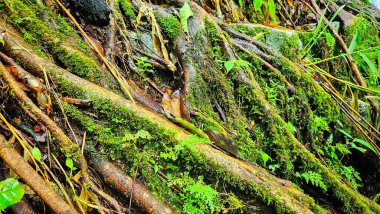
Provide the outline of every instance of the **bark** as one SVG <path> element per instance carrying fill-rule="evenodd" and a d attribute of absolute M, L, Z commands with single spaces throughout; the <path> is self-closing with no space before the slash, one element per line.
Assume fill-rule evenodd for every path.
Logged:
<path fill-rule="evenodd" d="M 122 194 L 129 197 L 148 213 L 164 214 L 168 214 L 177 213 L 169 205 L 158 198 L 144 185 L 127 175 L 115 165 L 111 162 L 107 161 L 101 157 L 93 154 L 88 155 L 90 165 L 95 169 L 97 173 L 101 174 L 105 182 L 112 187 Z"/>

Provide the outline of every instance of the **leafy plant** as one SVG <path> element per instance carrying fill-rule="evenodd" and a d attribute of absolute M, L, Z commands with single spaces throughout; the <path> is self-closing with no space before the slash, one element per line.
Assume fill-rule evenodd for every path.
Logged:
<path fill-rule="evenodd" d="M 268 154 L 263 151 L 260 151 L 260 156 L 263 162 L 263 163 L 265 167 L 267 163 L 270 159 L 271 161 L 271 158 Z"/>
<path fill-rule="evenodd" d="M 13 178 L 9 178 L 0 182 L 0 211 L 1 211 L 14 204 L 20 202 L 25 192 L 24 188 L 23 188 L 17 180 Z"/>
<path fill-rule="evenodd" d="M 153 66 L 148 62 L 146 61 L 148 61 L 148 57 L 144 56 L 142 56 L 141 59 L 138 59 L 137 62 L 135 69 L 137 69 L 139 72 L 144 73 L 154 73 Z"/>
<path fill-rule="evenodd" d="M 376 153 L 374 148 L 369 143 L 362 139 L 358 138 L 354 138 L 347 132 L 345 130 L 339 129 L 338 131 L 340 132 L 346 137 L 347 141 L 347 142 L 351 147 L 352 148 L 356 149 L 362 152 L 364 152 L 368 149 Z M 355 143 L 359 143 L 360 145 L 365 147 L 366 149 L 363 149 L 363 148 L 356 145 Z"/>
<path fill-rule="evenodd" d="M 42 159 L 42 156 L 40 150 L 36 147 L 35 147 L 31 149 L 31 153 L 34 159 L 36 159 L 39 163 Z"/>
<path fill-rule="evenodd" d="M 224 62 L 224 66 L 227 72 L 227 73 L 232 70 L 235 66 L 237 66 L 241 68 L 242 67 L 251 65 L 252 64 L 244 60 L 229 60 L 231 61 L 226 61 Z"/>
<path fill-rule="evenodd" d="M 181 25 L 185 33 L 186 32 L 187 34 L 188 30 L 188 26 L 187 22 L 188 18 L 191 18 L 189 17 L 193 16 L 193 12 L 192 12 L 191 8 L 187 2 L 185 2 L 183 6 L 180 10 L 180 13 L 179 11 Z"/>
<path fill-rule="evenodd" d="M 77 169 L 74 165 L 73 159 L 69 157 L 67 157 L 65 162 L 66 166 L 70 169 L 70 173 L 69 178 L 73 177 L 72 176 L 73 171 L 75 171 Z"/>
<path fill-rule="evenodd" d="M 182 188 L 183 192 L 180 196 L 183 201 L 183 212 L 186 213 L 198 214 L 209 213 L 219 213 L 222 208 L 221 200 L 217 191 L 208 185 L 204 184 L 203 177 L 199 176 L 197 181 L 187 175 L 185 175 L 181 178 L 177 178 L 171 180 L 170 184 L 174 184 Z"/>
<path fill-rule="evenodd" d="M 253 4 L 255 9 L 256 10 L 262 13 L 266 12 L 273 21 L 276 21 L 276 5 L 274 1 L 275 0 L 253 0 Z M 265 11 L 262 10 L 262 8 L 265 8 Z M 243 6 L 241 5 L 240 5 L 241 7 Z"/>
<path fill-rule="evenodd" d="M 309 182 L 313 185 L 320 188 L 325 191 L 327 190 L 327 187 L 323 181 L 322 175 L 318 173 L 313 171 L 308 171 L 306 172 L 301 173 L 297 172 L 295 175 L 296 177 L 304 179 L 307 182 L 305 183 L 309 183 Z"/>

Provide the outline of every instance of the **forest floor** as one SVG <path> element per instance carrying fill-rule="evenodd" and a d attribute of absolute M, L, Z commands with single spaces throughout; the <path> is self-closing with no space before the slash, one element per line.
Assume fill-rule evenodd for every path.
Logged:
<path fill-rule="evenodd" d="M 231 213 L 380 213 L 380 86 L 380 5 L 362 0 L 317 1 L 281 0 L 188 0 L 0 0 L 0 161 L 0 212 L 11 213 Z"/>

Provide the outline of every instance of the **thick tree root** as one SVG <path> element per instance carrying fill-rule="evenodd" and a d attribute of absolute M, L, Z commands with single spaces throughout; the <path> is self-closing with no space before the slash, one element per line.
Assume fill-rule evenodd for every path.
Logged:
<path fill-rule="evenodd" d="M 147 187 L 143 185 L 126 174 L 111 162 L 107 161 L 101 157 L 93 154 L 88 155 L 90 165 L 99 173 L 101 174 L 105 182 L 122 194 L 131 197 L 133 201 L 136 201 L 145 211 L 149 213 L 166 214 L 176 213 L 171 207 L 160 199 L 153 195 L 151 191 Z"/>
<path fill-rule="evenodd" d="M 74 208 L 70 206 L 50 187 L 46 183 L 35 171 L 30 165 L 26 163 L 19 153 L 9 145 L 4 137 L 0 134 L 0 156 L 8 166 L 20 176 L 22 180 L 34 190 L 41 198 L 55 213 L 64 214 L 76 214 L 78 213 Z"/>

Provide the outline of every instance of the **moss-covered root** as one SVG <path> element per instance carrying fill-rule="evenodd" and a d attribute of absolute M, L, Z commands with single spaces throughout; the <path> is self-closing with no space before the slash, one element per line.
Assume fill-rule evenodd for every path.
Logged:
<path fill-rule="evenodd" d="M 0 73 L 13 91 L 15 95 L 19 100 L 27 105 L 32 111 L 46 126 L 52 134 L 57 140 L 61 149 L 65 152 L 66 155 L 71 156 L 75 155 L 79 148 L 78 145 L 73 143 L 63 132 L 56 124 L 56 123 L 49 118 L 45 113 L 40 110 L 26 94 L 20 87 L 9 72 L 8 72 L 0 61 Z"/>
<path fill-rule="evenodd" d="M 210 169 L 218 172 L 227 179 L 232 178 L 231 186 L 238 188 L 245 187 L 250 189 L 249 193 L 252 197 L 256 197 L 269 204 L 273 204 L 279 212 L 305 213 L 318 212 L 324 211 L 308 196 L 292 185 L 283 185 L 284 182 L 262 169 L 233 158 L 220 151 L 213 149 L 210 145 L 196 144 L 192 154 L 198 156 L 201 154 L 210 166 Z M 73 97 L 82 98 L 86 97 L 95 100 L 111 103 L 114 111 L 118 111 L 120 115 L 127 115 L 135 120 L 128 122 L 136 124 L 142 123 L 148 126 L 173 133 L 173 139 L 179 139 L 186 140 L 189 136 L 189 134 L 172 123 L 162 116 L 152 112 L 137 104 L 134 104 L 120 96 L 99 86 L 78 77 L 55 65 L 37 56 L 32 57 L 11 40 L 5 37 L 5 48 L 12 56 L 20 61 L 24 62 L 23 65 L 31 72 L 38 76 L 42 76 L 43 72 L 37 64 L 39 63 L 45 65 L 45 69 L 49 71 L 52 78 L 62 91 Z"/>
<path fill-rule="evenodd" d="M 124 195 L 131 195 L 132 199 L 138 203 L 140 207 L 144 209 L 148 213 L 152 213 L 169 214 L 176 213 L 170 206 L 161 200 L 157 197 L 145 186 L 132 178 L 128 176 L 116 166 L 112 163 L 106 160 L 100 156 L 92 154 L 88 156 L 90 165 L 99 173 L 101 174 L 105 181 L 109 185 Z"/>

